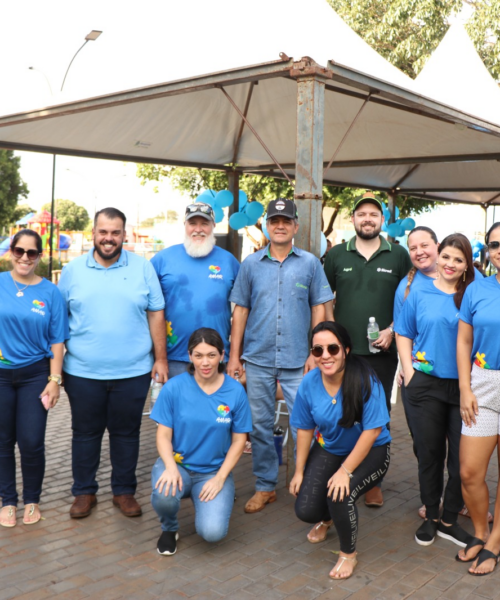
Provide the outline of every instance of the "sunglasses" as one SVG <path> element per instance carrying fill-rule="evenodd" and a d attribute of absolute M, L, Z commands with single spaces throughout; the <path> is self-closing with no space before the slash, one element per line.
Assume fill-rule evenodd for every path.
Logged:
<path fill-rule="evenodd" d="M 29 260 L 34 260 L 38 257 L 40 253 L 37 250 L 33 249 L 26 250 L 20 247 L 13 247 L 15 248 L 11 249 L 11 253 L 14 257 L 19 259 L 23 257 L 24 254 L 26 254 Z"/>
<path fill-rule="evenodd" d="M 187 216 L 195 212 L 201 212 L 213 218 L 214 216 L 214 210 L 210 205 L 202 203 L 196 203 L 187 206 L 186 208 L 185 215 Z"/>
<path fill-rule="evenodd" d="M 325 346 L 316 345 L 311 348 L 311 352 L 314 357 L 318 358 L 323 355 L 324 348 L 326 348 L 328 353 L 332 356 L 334 356 L 338 354 L 340 350 L 341 346 L 337 344 L 333 343 Z"/>
<path fill-rule="evenodd" d="M 492 241 L 487 244 L 487 246 L 489 250 L 498 250 L 500 246 L 500 242 L 498 241 Z"/>

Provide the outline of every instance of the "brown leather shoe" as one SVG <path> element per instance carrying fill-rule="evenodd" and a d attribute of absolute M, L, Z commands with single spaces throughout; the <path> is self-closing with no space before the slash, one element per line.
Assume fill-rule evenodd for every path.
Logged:
<path fill-rule="evenodd" d="M 257 491 L 251 499 L 245 504 L 244 511 L 247 513 L 255 513 L 260 511 L 264 509 L 266 505 L 275 502 L 277 499 L 275 491 L 267 492 Z"/>
<path fill-rule="evenodd" d="M 365 494 L 365 505 L 369 507 L 382 507 L 384 502 L 383 497 L 382 491 L 380 487 L 374 487 Z"/>
<path fill-rule="evenodd" d="M 70 518 L 82 518 L 86 517 L 90 515 L 92 510 L 97 504 L 97 499 L 95 494 L 85 494 L 76 496 L 74 501 L 70 509 Z"/>
<path fill-rule="evenodd" d="M 130 494 L 119 495 L 113 496 L 113 504 L 119 508 L 123 515 L 130 517 L 134 517 L 142 515 L 142 511 L 141 507 L 135 499 L 134 495 Z"/>

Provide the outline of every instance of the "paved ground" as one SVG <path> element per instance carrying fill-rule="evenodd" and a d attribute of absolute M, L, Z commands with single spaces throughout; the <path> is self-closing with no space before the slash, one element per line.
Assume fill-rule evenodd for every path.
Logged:
<path fill-rule="evenodd" d="M 468 576 L 466 566 L 455 561 L 456 546 L 438 538 L 432 547 L 424 548 L 414 543 L 414 532 L 421 522 L 416 512 L 420 504 L 415 463 L 400 404 L 393 409 L 393 459 L 385 484 L 385 506 L 379 509 L 360 508 L 359 564 L 352 579 L 334 583 L 327 575 L 337 558 L 331 552 L 339 548 L 333 531 L 325 543 L 312 545 L 306 541 L 307 526 L 296 519 L 293 509 L 293 500 L 284 487 L 284 466 L 277 502 L 256 515 L 244 515 L 243 506 L 252 491 L 251 457 L 243 456 L 235 472 L 238 495 L 228 537 L 219 545 L 208 545 L 194 533 L 192 505 L 189 500 L 183 501 L 178 554 L 172 557 L 161 557 L 156 552 L 156 541 L 161 530 L 149 502 L 150 486 L 150 469 L 157 457 L 154 443 L 155 425 L 145 416 L 143 425 L 140 460 L 138 498 L 144 507 L 144 516 L 134 519 L 126 519 L 112 506 L 109 482 L 110 467 L 107 459 L 103 461 L 99 476 L 101 487 L 98 506 L 90 518 L 77 521 L 69 518 L 68 511 L 72 498 L 70 492 L 70 415 L 67 403 L 64 399 L 50 415 L 47 437 L 47 469 L 42 508 L 45 519 L 35 526 L 24 526 L 19 518 L 17 527 L 0 531 L 0 600 L 83 599 L 196 599 L 245 598 L 349 600 L 375 599 L 382 600 L 484 599 L 500 598 L 500 572 L 481 578 Z M 490 469 L 491 490 L 496 484 L 496 460 Z M 463 524 L 471 531 L 470 520 L 462 518 Z M 108 456 L 105 443 L 102 456 Z"/>

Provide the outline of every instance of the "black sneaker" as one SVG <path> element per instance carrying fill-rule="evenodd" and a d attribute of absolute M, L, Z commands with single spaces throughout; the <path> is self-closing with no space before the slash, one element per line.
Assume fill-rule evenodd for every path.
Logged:
<path fill-rule="evenodd" d="M 415 535 L 415 541 L 420 545 L 424 546 L 428 546 L 432 544 L 435 540 L 436 534 L 438 527 L 438 522 L 436 521 L 426 519 L 423 523 L 418 529 Z"/>
<path fill-rule="evenodd" d="M 157 545 L 157 550 L 159 554 L 164 555 L 172 555 L 176 553 L 177 549 L 177 541 L 179 537 L 178 532 L 164 531 L 158 540 Z"/>
<path fill-rule="evenodd" d="M 467 544 L 473 537 L 468 533 L 457 523 L 451 524 L 453 525 L 445 526 L 440 520 L 437 530 L 437 535 L 440 537 L 451 541 L 460 547 L 465 548 Z"/>

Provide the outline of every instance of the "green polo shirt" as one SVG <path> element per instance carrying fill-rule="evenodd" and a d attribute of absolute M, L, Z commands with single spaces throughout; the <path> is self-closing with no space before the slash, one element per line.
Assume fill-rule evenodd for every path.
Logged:
<path fill-rule="evenodd" d="M 347 329 L 353 342 L 353 353 L 361 355 L 369 355 L 367 332 L 369 317 L 374 316 L 381 330 L 387 328 L 392 322 L 395 293 L 399 283 L 408 273 L 412 266 L 408 252 L 402 246 L 390 243 L 380 235 L 380 247 L 367 261 L 356 249 L 356 238 L 354 237 L 346 243 L 334 246 L 327 255 L 324 267 L 326 275 L 332 290 L 336 292 L 336 297 L 334 313 L 335 319 Z M 394 341 L 390 351 L 397 352 Z"/>

